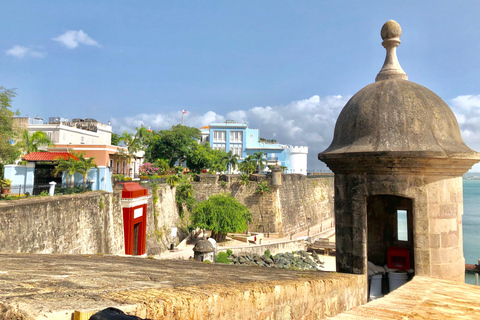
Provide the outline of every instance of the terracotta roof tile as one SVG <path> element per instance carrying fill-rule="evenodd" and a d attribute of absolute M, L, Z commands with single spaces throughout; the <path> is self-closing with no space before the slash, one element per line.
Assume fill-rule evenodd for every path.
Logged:
<path fill-rule="evenodd" d="M 66 160 L 70 158 L 75 158 L 73 159 L 77 160 L 79 159 L 75 156 L 67 152 L 32 152 L 24 156 L 23 155 L 23 160 L 30 161 L 55 161 L 59 159 Z"/>

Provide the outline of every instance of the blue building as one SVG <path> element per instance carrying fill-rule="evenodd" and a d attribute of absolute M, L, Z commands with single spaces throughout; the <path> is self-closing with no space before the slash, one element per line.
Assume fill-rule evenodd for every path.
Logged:
<path fill-rule="evenodd" d="M 250 129 L 246 123 L 238 123 L 230 120 L 223 123 L 212 123 L 208 126 L 200 128 L 202 135 L 201 142 L 208 142 L 213 149 L 225 150 L 227 152 L 232 151 L 232 153 L 238 155 L 241 161 L 252 154 L 262 151 L 267 162 L 267 166 L 278 165 L 287 167 L 286 173 L 307 174 L 307 161 L 308 147 L 304 146 L 293 146 L 265 141 L 260 141 L 259 129 Z"/>

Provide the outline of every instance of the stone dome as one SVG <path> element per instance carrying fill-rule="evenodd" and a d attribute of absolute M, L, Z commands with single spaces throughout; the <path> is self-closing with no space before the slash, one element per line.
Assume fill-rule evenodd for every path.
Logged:
<path fill-rule="evenodd" d="M 430 90 L 420 85 L 410 81 L 398 62 L 395 50 L 400 43 L 401 28 L 395 21 L 391 20 L 382 27 L 381 35 L 384 40 L 382 44 L 387 50 L 387 56 L 385 62 L 374 83 L 367 85 L 352 97 L 344 107 L 337 120 L 332 143 L 325 151 L 319 153 L 318 158 L 326 162 L 330 166 L 331 160 L 358 155 L 366 156 L 367 154 L 379 156 L 418 158 L 442 158 L 449 157 L 474 160 L 472 164 L 480 160 L 480 154 L 470 149 L 463 141 L 457 121 L 451 109 L 440 97 Z"/>
<path fill-rule="evenodd" d="M 322 153 L 388 152 L 392 151 L 431 152 L 449 156 L 456 153 L 469 153 L 474 152 L 464 144 L 457 121 L 449 106 L 440 97 L 430 90 L 416 83 L 400 79 L 391 79 L 375 82 L 363 88 L 349 100 L 338 117 L 335 129 L 333 141 L 328 149 Z"/>

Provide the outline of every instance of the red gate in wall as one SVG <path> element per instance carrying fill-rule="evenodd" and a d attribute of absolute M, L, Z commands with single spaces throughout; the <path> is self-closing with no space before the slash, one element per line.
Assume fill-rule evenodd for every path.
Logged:
<path fill-rule="evenodd" d="M 148 198 L 152 195 L 148 195 L 147 189 L 142 187 L 137 183 L 131 182 L 123 183 L 122 198 L 122 204 L 124 228 L 125 250 L 125 254 L 130 255 L 143 255 L 145 252 L 147 213 L 147 204 Z"/>

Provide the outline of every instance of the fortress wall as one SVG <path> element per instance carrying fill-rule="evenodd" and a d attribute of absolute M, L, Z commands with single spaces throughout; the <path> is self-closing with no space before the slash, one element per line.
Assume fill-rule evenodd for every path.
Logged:
<path fill-rule="evenodd" d="M 120 254 L 124 253 L 124 242 L 122 212 L 120 205 L 120 192 L 110 193 L 102 191 L 95 191 L 82 194 L 50 197 L 38 197 L 20 200 L 4 201 L 0 202 L 0 252 L 45 253 L 69 253 L 74 254 L 99 253 Z"/>
<path fill-rule="evenodd" d="M 232 177 L 228 182 L 219 180 L 217 176 L 202 175 L 199 182 L 193 182 L 196 200 L 206 200 L 210 195 L 224 192 L 235 197 L 242 203 L 249 207 L 253 217 L 253 221 L 250 225 L 250 231 L 267 232 L 279 232 L 282 236 L 306 230 L 309 226 L 322 225 L 326 228 L 333 225 L 333 177 L 308 178 L 299 174 L 282 175 L 282 184 L 279 188 L 271 186 L 271 180 L 266 178 L 271 188 L 271 192 L 262 194 L 257 193 L 258 181 L 252 181 L 247 185 L 242 185 Z"/>

